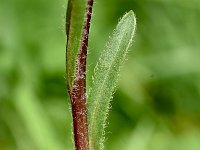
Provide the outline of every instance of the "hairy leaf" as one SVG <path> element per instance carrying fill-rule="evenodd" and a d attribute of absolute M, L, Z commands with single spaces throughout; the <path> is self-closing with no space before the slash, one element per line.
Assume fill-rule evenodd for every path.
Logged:
<path fill-rule="evenodd" d="M 131 11 L 125 14 L 118 24 L 112 36 L 109 40 L 104 51 L 103 51 L 95 68 L 94 75 L 93 83 L 90 92 L 88 96 L 89 127 L 90 149 L 95 150 L 103 149 L 104 135 L 104 130 L 107 117 L 110 105 L 110 101 L 115 90 L 117 83 L 117 79 L 119 74 L 120 68 L 124 61 L 129 48 L 132 42 L 135 30 L 136 20 L 133 11 Z"/>
<path fill-rule="evenodd" d="M 85 16 L 85 12 L 87 4 L 87 0 L 69 0 L 68 3 L 67 13 L 66 18 L 66 25 L 67 43 L 67 50 L 66 55 L 67 55 L 66 59 L 67 65 L 66 71 L 67 71 L 68 88 L 71 89 L 72 89 L 72 87 L 75 76 L 76 62 L 78 54 L 79 51 L 81 46 L 81 42 L 83 30 L 84 20 Z"/>

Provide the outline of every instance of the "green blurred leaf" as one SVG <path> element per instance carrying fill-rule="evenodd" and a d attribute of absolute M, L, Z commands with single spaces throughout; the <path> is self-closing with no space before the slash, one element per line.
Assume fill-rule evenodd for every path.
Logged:
<path fill-rule="evenodd" d="M 107 43 L 106 48 L 102 53 L 100 57 L 94 72 L 94 78 L 90 93 L 88 97 L 89 105 L 89 122 L 90 142 L 90 146 L 91 150 L 96 149 L 94 150 L 103 149 L 105 123 L 109 109 L 110 101 L 112 97 L 114 91 L 117 84 L 117 79 L 119 74 L 120 68 L 124 61 L 126 57 L 125 57 L 132 42 L 135 31 L 136 20 L 133 11 L 128 12 L 130 13 L 125 14 L 118 24 L 112 36 Z"/>

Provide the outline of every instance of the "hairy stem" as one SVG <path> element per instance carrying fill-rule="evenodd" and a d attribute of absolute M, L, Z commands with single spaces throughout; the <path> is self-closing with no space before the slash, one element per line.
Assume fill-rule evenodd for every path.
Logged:
<path fill-rule="evenodd" d="M 88 39 L 90 25 L 91 17 L 92 12 L 93 0 L 87 0 L 87 5 L 85 15 L 85 19 L 83 27 L 82 35 L 81 44 L 78 56 L 76 62 L 76 66 L 75 77 L 72 88 L 69 88 L 69 92 L 71 101 L 72 109 L 73 123 L 74 133 L 75 149 L 78 150 L 89 150 L 89 146 L 88 127 L 87 117 L 86 100 L 86 59 L 87 55 Z"/>

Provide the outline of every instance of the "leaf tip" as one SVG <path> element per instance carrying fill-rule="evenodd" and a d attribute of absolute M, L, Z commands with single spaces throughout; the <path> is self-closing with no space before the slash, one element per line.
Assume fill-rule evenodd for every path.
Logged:
<path fill-rule="evenodd" d="M 136 27 L 136 16 L 134 12 L 132 11 L 134 10 L 130 10 L 126 15 L 131 18 L 132 21 L 134 26 L 134 31 Z"/>

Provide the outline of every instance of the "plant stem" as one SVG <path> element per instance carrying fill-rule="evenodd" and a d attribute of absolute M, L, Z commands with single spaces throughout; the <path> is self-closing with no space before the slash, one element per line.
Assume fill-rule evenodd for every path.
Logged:
<path fill-rule="evenodd" d="M 91 17 L 92 12 L 93 0 L 87 0 L 87 5 L 85 15 L 85 19 L 83 27 L 82 37 L 81 42 L 81 46 L 76 62 L 76 67 L 74 83 L 71 90 L 69 88 L 69 92 L 71 101 L 72 109 L 73 123 L 74 133 L 75 149 L 78 150 L 89 150 L 89 146 L 88 127 L 87 117 L 86 100 L 86 59 L 87 55 L 88 39 L 90 25 Z"/>

